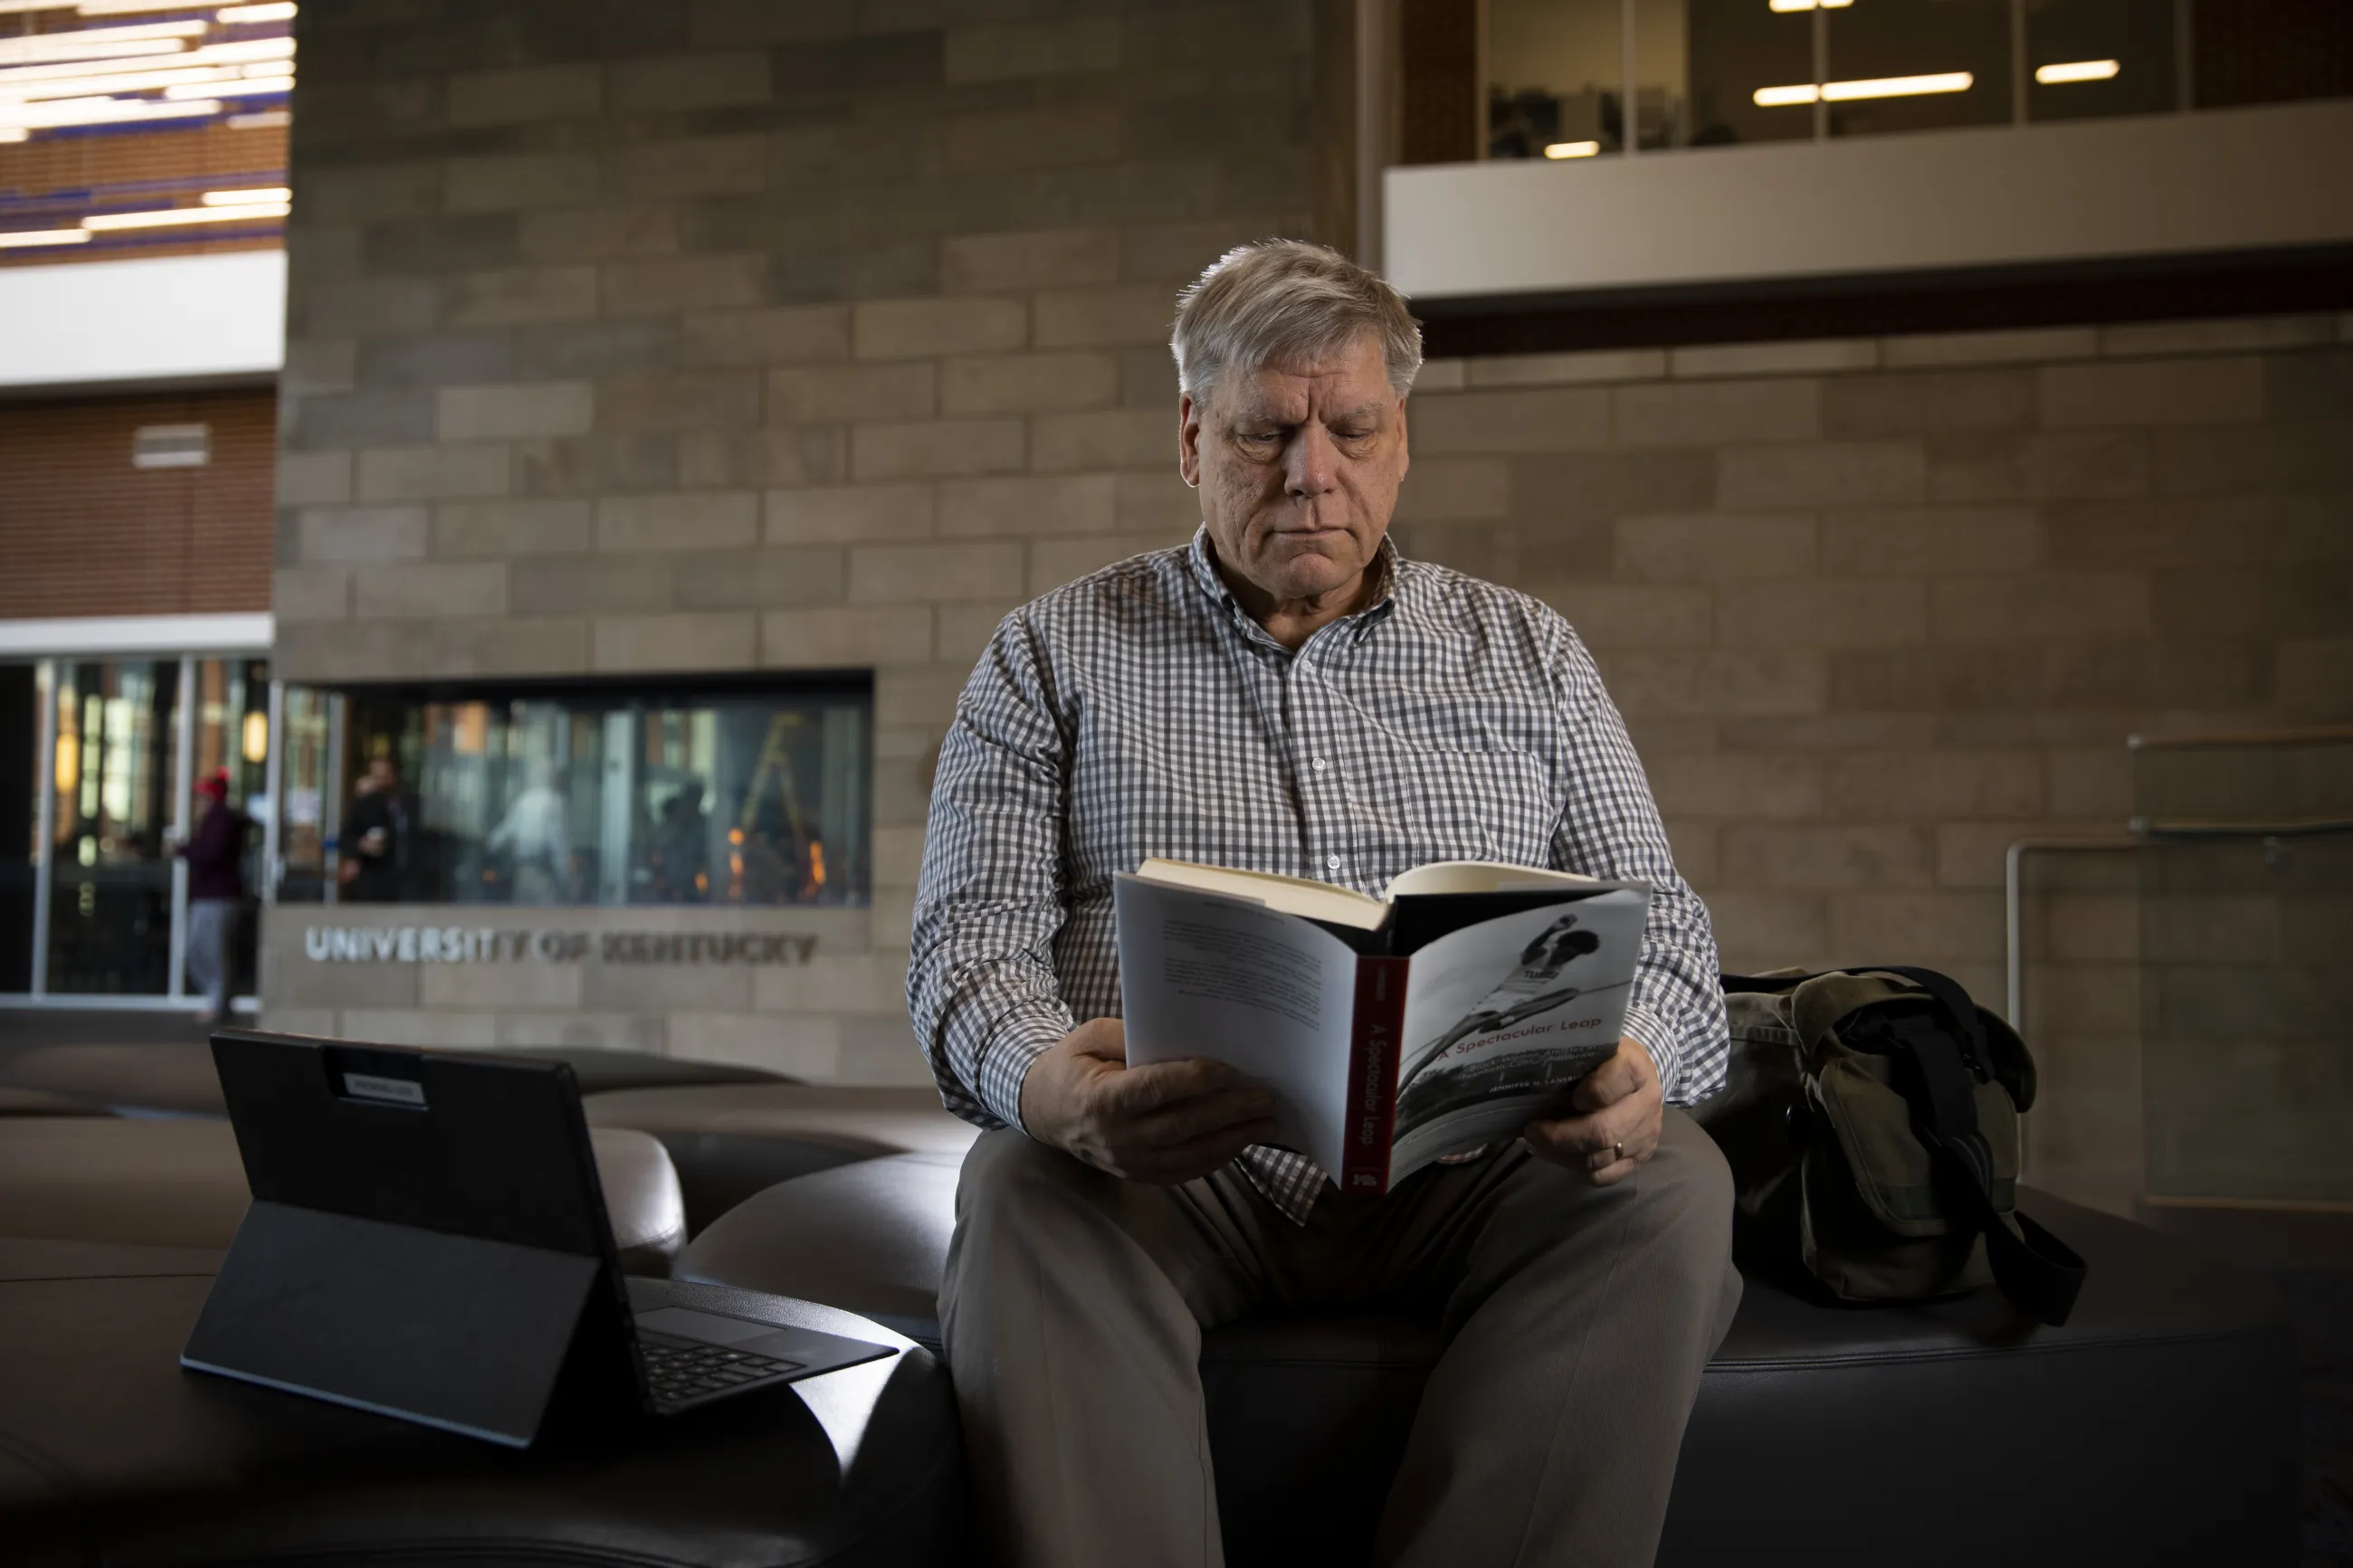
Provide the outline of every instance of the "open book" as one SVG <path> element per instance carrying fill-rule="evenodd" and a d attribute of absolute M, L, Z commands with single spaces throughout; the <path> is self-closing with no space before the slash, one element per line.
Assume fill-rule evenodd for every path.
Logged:
<path fill-rule="evenodd" d="M 1525 867 L 1475 862 L 1432 863 L 1399 876 L 1380 900 L 1314 881 L 1151 858 L 1114 886 L 1127 1058 L 1132 1066 L 1198 1057 L 1222 1060 L 1276 1099 L 1277 1142 L 1314 1158 L 1346 1191 L 1378 1194 L 1432 1159 L 1516 1132 L 1532 1118 L 1565 1113 L 1574 1084 L 1617 1049 L 1647 910 L 1648 888 Z"/>

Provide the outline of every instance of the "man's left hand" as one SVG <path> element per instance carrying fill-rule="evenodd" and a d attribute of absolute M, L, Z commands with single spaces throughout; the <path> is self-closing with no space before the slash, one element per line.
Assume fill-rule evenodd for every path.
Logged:
<path fill-rule="evenodd" d="M 1581 1079 L 1573 1092 L 1573 1104 L 1579 1114 L 1557 1120 L 1531 1121 L 1522 1135 L 1533 1152 L 1605 1187 L 1623 1180 L 1655 1152 L 1662 1130 L 1663 1091 L 1650 1052 L 1632 1037 L 1623 1037 L 1615 1055 Z"/>

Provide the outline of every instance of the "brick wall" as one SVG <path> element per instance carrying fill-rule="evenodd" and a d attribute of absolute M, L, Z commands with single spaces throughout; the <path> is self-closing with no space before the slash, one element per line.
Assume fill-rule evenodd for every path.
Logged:
<path fill-rule="evenodd" d="M 267 389 L 0 404 L 0 618 L 259 611 L 269 607 L 274 398 Z M 141 469 L 132 468 L 133 431 L 141 426 L 197 424 L 210 428 L 211 462 L 202 468 Z"/>
<path fill-rule="evenodd" d="M 897 1000 L 931 757 L 971 662 L 1003 611 L 1103 562 L 1184 538 L 1197 513 L 1173 470 L 1173 384 L 1162 342 L 1175 287 L 1229 243 L 1312 227 L 1309 6 L 1071 8 L 1050 20 L 979 20 L 928 0 L 591 7 L 408 1 L 305 12 L 277 587 L 280 669 L 298 679 L 872 665 L 878 674 L 877 896 L 863 934 L 833 934 L 816 969 L 732 1014 L 568 1006 L 482 976 L 458 1014 L 370 992 L 370 1029 L 519 1042 L 585 1037 L 765 1059 L 820 1077 L 920 1077 Z M 1681 853 L 1738 964 L 1903 957 L 1950 968 L 1987 999 L 2000 995 L 2002 847 L 2023 833 L 2116 828 L 2131 804 L 2124 737 L 2136 730 L 2342 714 L 2353 704 L 2353 353 L 2334 317 L 1436 363 L 1413 406 L 1416 460 L 1397 528 L 1405 548 L 1536 592 L 1567 611 L 1597 649 L 1643 749 Z M 2036 1121 L 2038 1175 L 2111 1205 L 2138 1184 L 2138 1102 L 2128 995 L 2132 891 L 2071 869 L 2036 904 L 2042 947 L 2093 972 L 2037 971 L 2049 1110 Z"/>

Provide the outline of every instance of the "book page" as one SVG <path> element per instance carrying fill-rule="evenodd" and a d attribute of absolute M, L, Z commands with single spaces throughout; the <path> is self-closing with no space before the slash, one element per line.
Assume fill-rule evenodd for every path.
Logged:
<path fill-rule="evenodd" d="M 1462 929 L 1429 943 L 1413 957 L 1404 1023 L 1391 1182 L 1432 1158 L 1516 1132 L 1533 1116 L 1559 1113 L 1577 1082 L 1617 1049 L 1649 900 L 1647 891 L 1623 887 L 1556 907 L 1525 910 Z"/>
<path fill-rule="evenodd" d="M 1599 879 L 1578 873 L 1501 862 L 1451 861 L 1426 864 L 1398 875 L 1385 889 L 1385 898 L 1392 901 L 1402 897 L 1534 889 L 1560 885 L 1593 887 Z"/>
<path fill-rule="evenodd" d="M 1147 879 L 1260 902 L 1281 911 L 1360 930 L 1377 930 L 1388 914 L 1383 902 L 1337 886 L 1306 879 L 1152 857 L 1140 864 L 1136 875 Z"/>
<path fill-rule="evenodd" d="M 1307 1154 L 1336 1174 L 1343 1154 L 1356 958 L 1346 944 L 1307 921 L 1252 903 L 1123 875 L 1115 881 L 1114 897 L 1127 1056 L 1130 1066 L 1205 1057 L 1232 1065 L 1245 1082 L 1269 1090 L 1277 1100 L 1275 1142 Z"/>

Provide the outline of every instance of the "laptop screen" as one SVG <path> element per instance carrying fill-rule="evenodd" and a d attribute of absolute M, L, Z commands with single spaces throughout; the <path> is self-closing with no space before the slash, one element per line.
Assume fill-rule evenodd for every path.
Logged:
<path fill-rule="evenodd" d="M 385 1047 L 242 1030 L 223 1030 L 212 1036 L 215 1058 L 254 1199 L 601 1258 L 610 1254 L 609 1231 L 571 1068 L 562 1061 Z"/>

